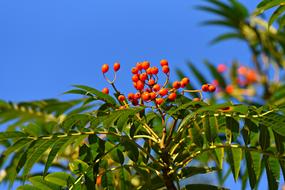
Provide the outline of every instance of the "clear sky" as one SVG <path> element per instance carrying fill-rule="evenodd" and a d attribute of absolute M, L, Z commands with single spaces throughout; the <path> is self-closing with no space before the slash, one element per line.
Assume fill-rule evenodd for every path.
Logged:
<path fill-rule="evenodd" d="M 224 42 L 214 46 L 209 46 L 209 40 L 226 29 L 215 27 L 201 27 L 199 23 L 213 16 L 207 13 L 195 10 L 193 6 L 204 3 L 200 0 L 181 0 L 177 1 L 165 0 L 146 0 L 142 1 L 126 0 L 86 0 L 82 1 L 70 0 L 51 0 L 47 1 L 31 0 L 0 0 L 0 99 L 15 101 L 28 100 L 34 100 L 46 98 L 64 98 L 61 93 L 70 89 L 71 84 L 81 84 L 90 85 L 100 89 L 106 84 L 101 77 L 101 65 L 105 63 L 113 64 L 116 60 L 121 63 L 122 68 L 119 74 L 118 85 L 121 89 L 126 91 L 130 90 L 131 82 L 129 70 L 138 61 L 148 60 L 158 65 L 160 59 L 165 58 L 169 60 L 172 69 L 179 68 L 186 69 L 186 61 L 190 60 L 197 65 L 201 64 L 204 59 L 208 59 L 216 64 L 221 63 L 229 64 L 232 59 L 238 59 L 245 63 L 251 62 L 247 47 L 243 43 L 236 41 Z M 241 0 L 251 11 L 260 0 Z M 240 189 L 240 186 L 236 186 L 230 181 L 225 185 L 233 189 Z"/>

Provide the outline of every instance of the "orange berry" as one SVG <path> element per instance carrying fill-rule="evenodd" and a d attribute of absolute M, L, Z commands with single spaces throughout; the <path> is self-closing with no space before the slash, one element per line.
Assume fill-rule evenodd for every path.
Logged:
<path fill-rule="evenodd" d="M 136 94 L 135 92 L 134 99 L 138 99 L 142 96 L 141 95 L 138 91 Z"/>
<path fill-rule="evenodd" d="M 242 75 L 246 75 L 248 70 L 247 67 L 243 66 L 240 66 L 238 69 L 238 74 Z"/>
<path fill-rule="evenodd" d="M 136 74 L 132 76 L 132 80 L 133 82 L 137 82 L 139 80 L 139 76 L 140 75 Z"/>
<path fill-rule="evenodd" d="M 135 95 L 136 94 L 130 93 L 128 95 L 128 99 L 131 100 L 133 100 Z"/>
<path fill-rule="evenodd" d="M 164 99 L 162 98 L 156 98 L 155 101 L 157 105 L 161 105 L 164 101 Z"/>
<path fill-rule="evenodd" d="M 144 61 L 142 64 L 142 68 L 145 70 L 146 70 L 150 67 L 150 63 L 148 61 Z"/>
<path fill-rule="evenodd" d="M 151 70 L 152 74 L 154 75 L 158 74 L 159 71 L 157 67 L 152 67 Z"/>
<path fill-rule="evenodd" d="M 182 84 L 178 81 L 174 81 L 172 85 L 174 87 L 172 88 L 179 89 L 181 85 Z"/>
<path fill-rule="evenodd" d="M 193 98 L 192 101 L 196 102 L 200 101 L 200 98 Z"/>
<path fill-rule="evenodd" d="M 121 102 L 125 101 L 125 96 L 123 95 L 119 95 L 118 98 L 119 101 Z"/>
<path fill-rule="evenodd" d="M 96 185 L 99 185 L 100 186 L 102 182 L 102 176 L 100 174 L 98 177 L 97 175 L 96 181 Z"/>
<path fill-rule="evenodd" d="M 159 84 L 156 84 L 151 88 L 156 92 L 160 90 L 160 85 Z"/>
<path fill-rule="evenodd" d="M 149 95 L 150 95 L 150 99 L 153 100 L 156 98 L 156 93 L 154 92 L 150 92 Z"/>
<path fill-rule="evenodd" d="M 216 88 L 217 87 L 213 85 L 209 85 L 208 89 L 210 93 L 211 92 L 215 92 Z"/>
<path fill-rule="evenodd" d="M 209 85 L 208 84 L 204 84 L 203 86 L 202 84 L 202 91 L 204 92 L 208 92 L 209 90 Z"/>
<path fill-rule="evenodd" d="M 109 68 L 109 65 L 107 64 L 103 64 L 101 69 L 102 71 L 102 73 L 104 73 L 108 72 Z"/>
<path fill-rule="evenodd" d="M 160 62 L 160 65 L 163 66 L 168 66 L 168 61 L 164 59 L 163 58 Z"/>
<path fill-rule="evenodd" d="M 189 84 L 190 81 L 189 78 L 185 77 L 181 80 L 180 84 L 181 82 L 181 87 L 183 87 L 183 88 L 188 84 Z"/>
<path fill-rule="evenodd" d="M 109 89 L 107 88 L 103 88 L 102 91 L 104 94 L 109 94 Z"/>
<path fill-rule="evenodd" d="M 148 85 L 150 85 L 151 86 L 155 84 L 155 80 L 153 79 L 149 79 L 148 81 Z"/>
<path fill-rule="evenodd" d="M 168 99 L 171 101 L 174 101 L 176 99 L 177 95 L 174 91 L 173 93 L 172 93 L 168 95 Z"/>
<path fill-rule="evenodd" d="M 246 75 L 246 79 L 249 83 L 253 83 L 257 81 L 257 76 L 255 71 L 251 69 L 249 70 L 248 71 Z"/>
<path fill-rule="evenodd" d="M 232 94 L 234 92 L 234 88 L 233 85 L 229 85 L 225 87 L 227 88 L 225 90 L 228 94 Z"/>
<path fill-rule="evenodd" d="M 143 101 L 147 101 L 150 100 L 150 94 L 148 92 L 144 92 L 141 96 L 141 97 Z"/>
<path fill-rule="evenodd" d="M 162 69 L 163 73 L 168 74 L 170 70 L 168 66 L 166 65 L 162 67 Z"/>
<path fill-rule="evenodd" d="M 224 64 L 219 64 L 217 67 L 217 71 L 220 73 L 222 73 L 226 71 L 227 70 L 227 66 Z"/>
<path fill-rule="evenodd" d="M 147 74 L 150 75 L 152 74 L 152 68 L 148 68 L 146 71 Z"/>
<path fill-rule="evenodd" d="M 139 75 L 139 77 L 141 81 L 145 81 L 147 78 L 147 74 L 145 73 L 143 73 Z"/>
<path fill-rule="evenodd" d="M 117 62 L 116 62 L 113 67 L 114 71 L 117 72 L 120 68 L 120 64 Z"/>
<path fill-rule="evenodd" d="M 169 91 L 165 88 L 162 88 L 159 92 L 160 97 L 161 96 L 165 96 L 168 92 Z"/>
<path fill-rule="evenodd" d="M 138 70 L 142 70 L 142 65 L 139 61 L 136 65 L 136 67 Z"/>
<path fill-rule="evenodd" d="M 143 83 L 140 79 L 139 81 L 137 81 L 136 85 L 136 89 L 139 90 L 143 90 L 144 86 L 144 81 Z"/>
<path fill-rule="evenodd" d="M 131 69 L 132 74 L 138 74 L 138 70 L 139 72 L 138 68 L 134 67 Z"/>

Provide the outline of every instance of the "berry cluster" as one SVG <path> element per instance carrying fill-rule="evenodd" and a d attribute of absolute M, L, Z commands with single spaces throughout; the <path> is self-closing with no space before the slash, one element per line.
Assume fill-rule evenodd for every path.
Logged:
<path fill-rule="evenodd" d="M 217 89 L 214 85 L 208 84 L 204 84 L 201 89 L 197 90 L 188 90 L 184 89 L 190 81 L 186 76 L 181 81 L 174 81 L 171 86 L 172 87 L 167 87 L 169 82 L 170 70 L 167 60 L 163 59 L 160 63 L 162 73 L 166 76 L 166 80 L 163 84 L 159 84 L 158 76 L 159 72 L 159 68 L 151 65 L 149 61 L 138 62 L 131 70 L 132 75 L 131 79 L 133 83 L 133 87 L 135 88 L 136 92 L 129 93 L 126 97 L 117 90 L 114 85 L 114 80 L 110 81 L 105 75 L 109 70 L 109 66 L 105 63 L 102 67 L 102 72 L 106 80 L 111 84 L 118 95 L 117 100 L 127 105 L 127 100 L 133 104 L 134 106 L 152 102 L 157 106 L 158 106 L 165 102 L 165 100 L 174 101 L 179 93 L 184 94 L 184 92 L 191 92 L 200 93 L 202 99 L 202 92 L 213 92 Z M 120 68 L 120 63 L 115 63 L 113 67 L 116 77 L 116 73 Z M 109 94 L 109 88 L 105 88 L 101 91 L 106 94 Z M 197 98 L 192 101 L 200 101 Z M 182 90 L 179 92 L 180 88 Z"/>
<path fill-rule="evenodd" d="M 227 85 L 225 89 L 226 94 L 230 94 L 234 93 L 235 89 L 240 89 L 245 88 L 250 85 L 252 85 L 258 82 L 259 77 L 255 70 L 252 69 L 248 67 L 241 65 L 240 67 L 239 65 L 237 72 L 237 76 L 236 81 L 232 81 L 232 84 Z M 225 73 L 228 69 L 226 65 L 224 64 L 219 64 L 217 67 L 217 71 L 222 74 L 223 73 Z M 216 85 L 214 86 L 219 86 L 217 79 L 212 82 Z M 219 92 L 221 90 L 220 88 Z"/>

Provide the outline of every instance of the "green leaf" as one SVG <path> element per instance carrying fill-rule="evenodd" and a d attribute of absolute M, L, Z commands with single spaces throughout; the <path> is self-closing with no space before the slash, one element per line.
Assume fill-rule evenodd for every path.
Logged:
<path fill-rule="evenodd" d="M 54 184 L 48 182 L 44 180 L 42 176 L 36 176 L 29 178 L 29 180 L 33 185 L 34 186 L 42 190 L 60 190 L 60 187 Z"/>
<path fill-rule="evenodd" d="M 215 143 L 214 142 L 217 136 L 218 132 L 218 126 L 217 122 L 216 117 L 205 116 L 207 117 L 203 118 L 203 126 L 205 133 L 207 141 L 211 143 Z"/>
<path fill-rule="evenodd" d="M 17 190 L 42 190 L 39 188 L 35 187 L 31 185 L 24 185 L 19 187 L 18 186 Z"/>
<path fill-rule="evenodd" d="M 284 3 L 284 0 L 266 0 L 262 1 L 262 2 L 258 4 L 257 9 L 255 11 L 254 15 L 258 15 L 271 8 L 279 5 L 284 5 L 285 1 Z"/>
<path fill-rule="evenodd" d="M 12 153 L 20 150 L 24 148 L 29 145 L 32 141 L 32 139 L 22 138 L 17 141 L 11 146 L 6 149 L 6 150 L 2 153 L 6 156 L 10 155 Z"/>
<path fill-rule="evenodd" d="M 27 159 L 25 165 L 24 164 L 23 176 L 27 176 L 29 172 L 32 167 L 43 155 L 47 150 L 50 147 L 54 144 L 54 140 L 52 139 L 48 140 L 38 140 L 32 148 L 33 149 L 29 150 L 29 154 L 27 155 Z"/>
<path fill-rule="evenodd" d="M 203 146 L 203 137 L 201 133 L 201 131 L 197 123 L 197 122 L 194 121 L 194 123 L 193 128 L 191 128 L 189 129 L 190 137 L 196 145 L 202 148 Z"/>
<path fill-rule="evenodd" d="M 188 166 L 190 167 L 186 167 L 182 168 L 180 175 L 179 173 L 179 178 L 181 179 L 188 178 L 195 175 L 201 174 L 205 174 L 217 171 L 218 169 L 214 167 L 200 167 Z"/>
<path fill-rule="evenodd" d="M 253 152 L 245 151 L 245 155 L 247 168 L 251 189 L 254 189 L 256 187 L 258 178 L 259 178 L 259 171 L 261 166 L 261 162 L 260 155 L 259 153 Z"/>
<path fill-rule="evenodd" d="M 185 188 L 187 190 L 229 190 L 229 189 L 222 187 L 212 185 L 204 184 L 189 184 L 191 185 L 186 185 Z"/>
<path fill-rule="evenodd" d="M 71 139 L 72 140 L 75 138 L 73 137 L 68 137 L 66 138 L 59 138 L 56 140 L 55 141 L 49 154 L 47 160 L 45 164 L 44 175 L 43 173 L 44 177 L 47 173 L 50 166 L 51 166 L 54 159 L 58 153 L 63 151 L 63 150 L 67 145 L 71 143 Z"/>
<path fill-rule="evenodd" d="M 26 134 L 21 132 L 15 131 L 11 132 L 7 131 L 5 132 L 0 132 L 0 138 L 1 140 L 5 140 L 15 138 L 19 138 L 28 136 Z"/>
<path fill-rule="evenodd" d="M 244 40 L 244 38 L 241 34 L 237 33 L 224 33 L 226 34 L 222 34 L 216 37 L 212 40 L 211 41 L 211 42 L 209 43 L 214 44 L 227 40 L 231 39 L 235 39 Z M 225 26 L 226 24 L 230 26 L 230 25 L 225 22 L 223 22 Z M 219 23 L 214 23 L 217 24 Z"/>
<path fill-rule="evenodd" d="M 265 164 L 267 176 L 268 186 L 270 190 L 276 190 L 278 189 L 280 174 L 280 169 L 278 161 L 276 159 L 269 157 L 264 157 Z"/>
<path fill-rule="evenodd" d="M 285 123 L 285 119 L 284 115 L 283 115 L 276 113 L 270 113 L 272 114 L 268 114 L 264 117 L 260 117 L 257 119 L 260 123 L 273 129 L 274 131 L 282 136 L 285 136 L 285 127 L 283 127 Z"/>
<path fill-rule="evenodd" d="M 138 161 L 139 153 L 138 147 L 136 146 L 136 142 L 130 141 L 132 140 L 128 140 L 125 138 L 124 137 L 121 141 L 121 145 L 124 146 L 125 150 L 124 152 L 126 152 L 128 156 L 132 161 L 136 163 Z"/>
<path fill-rule="evenodd" d="M 117 148 L 113 150 L 110 154 L 111 158 L 116 162 L 121 164 L 121 166 L 124 162 L 124 156 L 122 152 L 119 148 Z"/>
<path fill-rule="evenodd" d="M 284 12 L 285 12 L 285 5 L 278 7 L 271 16 L 268 23 L 268 26 L 271 26 L 276 19 Z"/>
<path fill-rule="evenodd" d="M 86 86 L 82 85 L 73 85 L 76 87 L 80 89 L 82 89 L 86 91 L 88 93 L 90 93 L 94 95 L 99 99 L 105 101 L 105 102 L 110 104 L 112 105 L 116 105 L 116 102 L 114 98 L 107 94 L 105 94 L 102 92 L 98 90 L 91 87 Z"/>
<path fill-rule="evenodd" d="M 69 163 L 69 167 L 72 172 L 76 174 L 79 174 L 84 172 L 88 169 L 89 165 L 83 161 L 78 159 L 75 160 Z"/>
<path fill-rule="evenodd" d="M 223 168 L 224 152 L 224 148 L 218 148 L 213 151 L 214 157 L 214 159 L 219 169 L 222 169 Z"/>
<path fill-rule="evenodd" d="M 71 175 L 67 173 L 63 172 L 57 172 L 49 174 L 44 178 L 45 181 L 58 185 L 62 187 L 66 187 L 67 186 L 67 182 L 69 179 L 73 179 Z"/>
<path fill-rule="evenodd" d="M 241 159 L 242 159 L 242 150 L 237 148 L 228 148 L 227 151 L 228 161 L 230 165 L 235 182 L 236 181 L 237 181 L 239 175 Z"/>
<path fill-rule="evenodd" d="M 260 125 L 260 129 L 259 142 L 262 149 L 263 150 L 265 150 L 270 147 L 270 136 L 269 131 L 267 127 L 263 125 Z"/>

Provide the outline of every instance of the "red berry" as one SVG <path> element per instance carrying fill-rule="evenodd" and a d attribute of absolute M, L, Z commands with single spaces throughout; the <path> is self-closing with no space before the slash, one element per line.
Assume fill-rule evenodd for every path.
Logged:
<path fill-rule="evenodd" d="M 139 61 L 136 65 L 136 67 L 138 70 L 142 70 L 142 65 Z"/>
<path fill-rule="evenodd" d="M 118 98 L 119 101 L 121 102 L 125 101 L 125 96 L 123 95 L 119 95 Z"/>
<path fill-rule="evenodd" d="M 148 68 L 146 71 L 147 74 L 150 75 L 152 74 L 152 68 Z"/>
<path fill-rule="evenodd" d="M 176 82 L 173 82 L 172 86 L 174 87 L 172 88 L 179 89 L 181 85 L 182 84 L 178 81 L 175 81 Z"/>
<path fill-rule="evenodd" d="M 188 84 L 189 84 L 190 80 L 186 77 L 182 79 L 181 82 L 181 87 L 185 88 L 184 87 Z"/>
<path fill-rule="evenodd" d="M 139 93 L 135 93 L 134 98 L 135 99 L 139 99 L 141 96 L 142 95 L 138 92 Z"/>
<path fill-rule="evenodd" d="M 227 70 L 227 66 L 224 64 L 219 64 L 217 67 L 217 71 L 220 73 L 222 73 L 226 71 Z"/>
<path fill-rule="evenodd" d="M 160 85 L 159 84 L 156 84 L 151 88 L 156 92 L 160 90 Z"/>
<path fill-rule="evenodd" d="M 159 92 L 160 97 L 161 96 L 165 96 L 168 92 L 169 91 L 165 88 L 162 88 Z"/>
<path fill-rule="evenodd" d="M 229 85 L 225 87 L 227 88 L 225 90 L 228 94 L 232 94 L 234 92 L 234 88 L 233 85 Z"/>
<path fill-rule="evenodd" d="M 160 65 L 163 66 L 168 66 L 168 61 L 164 59 L 163 58 L 160 62 Z"/>
<path fill-rule="evenodd" d="M 131 100 L 133 100 L 135 95 L 136 94 L 130 93 L 128 95 L 128 99 Z"/>
<path fill-rule="evenodd" d="M 101 69 L 102 71 L 102 73 L 104 73 L 108 72 L 109 68 L 108 64 L 103 64 Z"/>
<path fill-rule="evenodd" d="M 141 97 L 143 101 L 147 101 L 150 100 L 150 94 L 148 92 L 144 92 L 141 96 Z"/>
<path fill-rule="evenodd" d="M 150 99 L 153 100 L 156 98 L 156 93 L 154 92 L 150 92 L 149 95 L 150 95 Z"/>
<path fill-rule="evenodd" d="M 166 65 L 162 67 L 162 69 L 163 73 L 168 74 L 170 70 L 168 66 Z"/>
<path fill-rule="evenodd" d="M 140 79 L 139 81 L 137 81 L 136 85 L 136 89 L 139 90 L 143 90 L 144 86 L 144 81 L 143 83 Z"/>
<path fill-rule="evenodd" d="M 142 64 L 142 68 L 146 70 L 150 67 L 150 63 L 148 61 L 144 61 Z"/>
<path fill-rule="evenodd" d="M 155 101 L 157 105 L 161 105 L 164 101 L 164 99 L 162 98 L 156 98 L 156 100 Z"/>
<path fill-rule="evenodd" d="M 238 74 L 242 75 L 246 75 L 247 73 L 247 69 L 248 71 L 247 67 L 243 66 L 240 66 L 238 69 Z"/>
<path fill-rule="evenodd" d="M 139 72 L 138 68 L 134 67 L 133 67 L 131 71 L 133 75 L 134 74 L 138 74 L 138 70 Z"/>
<path fill-rule="evenodd" d="M 120 68 L 120 64 L 117 62 L 116 62 L 113 67 L 114 71 L 117 72 Z"/>
<path fill-rule="evenodd" d="M 208 92 L 209 90 L 209 85 L 208 84 L 204 84 L 203 86 L 202 84 L 202 91 L 204 92 Z"/>
<path fill-rule="evenodd" d="M 153 75 L 157 75 L 159 71 L 157 67 L 153 67 L 152 66 L 151 71 Z"/>
<path fill-rule="evenodd" d="M 133 82 L 137 82 L 139 80 L 139 76 L 140 75 L 136 74 L 132 76 L 132 80 Z"/>
<path fill-rule="evenodd" d="M 215 92 L 216 88 L 214 85 L 209 85 L 209 89 L 208 87 L 209 92 Z"/>
<path fill-rule="evenodd" d="M 145 73 L 143 73 L 139 75 L 139 77 L 141 81 L 145 81 L 147 78 L 147 74 Z"/>
<path fill-rule="evenodd" d="M 104 94 L 109 94 L 109 89 L 107 88 L 103 88 L 102 91 Z"/>
<path fill-rule="evenodd" d="M 174 101 L 175 100 L 177 96 L 175 92 L 172 92 L 174 93 L 169 94 L 168 98 L 170 101 Z"/>
<path fill-rule="evenodd" d="M 150 85 L 151 86 L 155 84 L 155 80 L 153 79 L 149 79 L 148 81 L 148 85 Z"/>
<path fill-rule="evenodd" d="M 138 100 L 137 99 L 133 99 L 132 102 L 133 105 L 136 106 L 138 105 Z"/>

